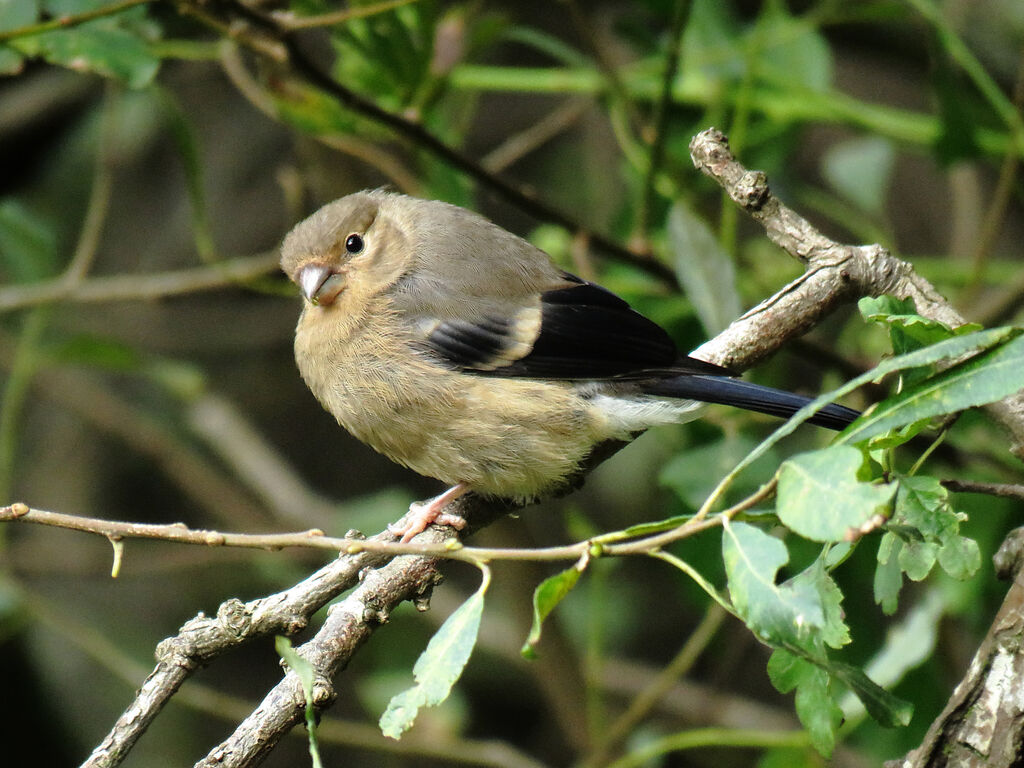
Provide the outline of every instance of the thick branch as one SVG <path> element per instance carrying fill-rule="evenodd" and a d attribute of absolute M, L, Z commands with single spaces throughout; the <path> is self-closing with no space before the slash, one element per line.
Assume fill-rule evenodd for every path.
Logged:
<path fill-rule="evenodd" d="M 694 356 L 741 370 L 774 353 L 784 342 L 809 330 L 839 306 L 866 296 L 890 295 L 913 299 L 918 313 L 956 328 L 966 322 L 932 285 L 913 270 L 912 266 L 878 245 L 851 246 L 830 240 L 772 194 L 764 173 L 745 169 L 731 153 L 726 136 L 712 127 L 695 136 L 690 145 L 692 160 L 701 171 L 715 179 L 736 203 L 763 225 L 770 239 L 807 266 L 804 274 L 730 325 L 726 330 L 694 351 Z M 1018 394 L 985 408 L 1010 434 L 1013 441 L 1012 452 L 1024 459 L 1024 396 Z"/>
<path fill-rule="evenodd" d="M 957 686 L 942 713 L 932 724 L 920 747 L 910 752 L 905 758 L 887 763 L 888 768 L 943 768 L 948 765 L 963 768 L 1008 768 L 1019 765 L 1024 735 L 1024 571 L 1020 567 L 1024 551 L 1024 529 L 1018 527 L 1007 539 L 994 558 L 997 570 L 1005 578 L 1013 578 L 1013 583 L 985 638 L 972 661 L 965 677 Z"/>

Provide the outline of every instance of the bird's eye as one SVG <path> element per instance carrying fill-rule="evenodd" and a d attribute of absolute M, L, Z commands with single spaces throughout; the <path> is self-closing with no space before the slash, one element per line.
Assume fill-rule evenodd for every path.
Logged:
<path fill-rule="evenodd" d="M 364 242 L 362 237 L 357 234 L 351 234 L 346 238 L 345 245 L 346 251 L 351 254 L 356 254 L 362 251 L 364 247 Z"/>

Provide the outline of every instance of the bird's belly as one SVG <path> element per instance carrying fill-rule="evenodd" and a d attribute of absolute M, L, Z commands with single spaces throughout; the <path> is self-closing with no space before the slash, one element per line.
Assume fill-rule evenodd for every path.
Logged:
<path fill-rule="evenodd" d="M 345 354 L 317 352 L 301 331 L 296 335 L 296 360 L 304 379 L 321 403 L 352 435 L 393 460 L 421 474 L 452 484 L 463 482 L 482 494 L 529 500 L 563 485 L 600 438 L 595 412 L 571 385 L 522 379 L 505 379 L 457 373 L 403 351 L 381 348 L 379 337 L 370 345 L 351 338 L 344 348 Z"/>

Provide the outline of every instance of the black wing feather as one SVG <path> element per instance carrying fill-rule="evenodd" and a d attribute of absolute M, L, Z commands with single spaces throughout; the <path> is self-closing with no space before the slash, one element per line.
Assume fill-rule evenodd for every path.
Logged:
<path fill-rule="evenodd" d="M 542 293 L 540 328 L 529 353 L 518 359 L 495 367 L 493 362 L 505 345 L 514 343 L 510 321 L 489 316 L 478 321 L 444 321 L 428 335 L 427 344 L 434 353 L 458 368 L 483 375 L 571 380 L 623 378 L 646 378 L 688 373 L 729 374 L 724 368 L 680 355 L 670 336 L 659 326 L 634 310 L 622 299 L 604 288 L 566 274 L 575 285 Z"/>

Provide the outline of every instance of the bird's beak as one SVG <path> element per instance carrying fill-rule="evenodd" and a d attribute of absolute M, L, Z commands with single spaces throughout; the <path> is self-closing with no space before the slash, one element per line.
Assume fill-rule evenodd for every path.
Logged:
<path fill-rule="evenodd" d="M 297 281 L 305 298 L 314 306 L 331 304 L 345 287 L 344 276 L 325 265 L 313 263 L 305 266 L 300 269 L 297 276 Z"/>

